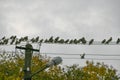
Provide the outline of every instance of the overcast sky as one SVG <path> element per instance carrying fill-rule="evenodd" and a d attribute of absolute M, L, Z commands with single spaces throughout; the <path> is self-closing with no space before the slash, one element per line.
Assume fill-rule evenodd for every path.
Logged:
<path fill-rule="evenodd" d="M 119 36 L 120 38 L 120 0 L 0 0 L 0 37 L 7 36 L 15 35 L 22 36 L 39 36 L 47 38 L 47 37 L 54 36 L 59 36 L 63 38 L 80 38 L 84 36 L 88 39 L 94 38 L 95 40 L 100 41 L 105 38 L 113 37 L 113 40 L 116 40 Z M 118 48 L 119 46 L 113 48 L 113 46 L 109 48 L 108 47 L 106 48 L 102 46 L 97 48 L 93 47 L 87 51 L 87 48 L 78 47 L 73 48 L 72 46 L 73 51 L 79 52 L 79 48 L 83 50 L 84 48 L 86 52 L 97 52 L 101 49 L 102 52 L 107 51 L 107 53 L 111 52 L 112 53 L 120 53 L 120 51 Z M 53 52 L 62 50 L 64 52 L 63 53 L 68 51 L 71 50 L 71 47 L 67 49 L 63 49 L 63 46 L 58 50 L 58 48 L 54 51 Z M 113 61 L 111 62 L 116 63 L 117 68 L 120 68 L 120 66 L 119 61 L 113 62 Z M 50 49 L 48 48 L 44 48 L 48 50 Z"/>

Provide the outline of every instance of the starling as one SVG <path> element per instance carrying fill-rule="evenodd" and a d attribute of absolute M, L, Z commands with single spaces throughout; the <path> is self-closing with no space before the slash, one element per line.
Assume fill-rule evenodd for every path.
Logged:
<path fill-rule="evenodd" d="M 100 43 L 104 44 L 106 41 L 106 39 L 105 39 Z"/>
<path fill-rule="evenodd" d="M 42 39 L 38 42 L 41 43 L 43 42 L 43 39 Z"/>
<path fill-rule="evenodd" d="M 9 39 L 5 39 L 4 41 L 4 45 L 5 43 L 7 46 Z"/>
<path fill-rule="evenodd" d="M 85 44 L 86 44 L 87 41 L 86 41 L 84 37 L 82 38 L 81 39 L 82 43 Z"/>
<path fill-rule="evenodd" d="M 24 39 L 24 41 L 28 41 L 28 36 L 25 36 Z"/>
<path fill-rule="evenodd" d="M 70 40 L 69 44 L 72 44 L 73 42 L 73 40 Z"/>
<path fill-rule="evenodd" d="M 81 39 L 80 39 L 76 42 L 79 43 L 81 42 Z"/>
<path fill-rule="evenodd" d="M 57 42 L 61 43 L 64 43 L 64 39 L 62 39 Z"/>
<path fill-rule="evenodd" d="M 93 43 L 94 39 L 92 39 L 89 41 L 89 45 L 91 45 Z"/>
<path fill-rule="evenodd" d="M 11 36 L 10 39 L 13 39 L 13 36 Z"/>
<path fill-rule="evenodd" d="M 38 42 L 39 41 L 39 37 L 40 36 L 36 37 L 35 42 Z"/>
<path fill-rule="evenodd" d="M 57 43 L 59 39 L 59 37 L 56 37 L 54 42 Z"/>
<path fill-rule="evenodd" d="M 15 45 L 16 45 L 21 43 L 17 40 L 16 39 Z"/>
<path fill-rule="evenodd" d="M 20 42 L 25 40 L 24 39 L 22 36 L 19 40 Z"/>
<path fill-rule="evenodd" d="M 2 39 L 3 41 L 5 39 L 5 35 Z"/>
<path fill-rule="evenodd" d="M 53 41 L 53 36 L 51 36 L 48 41 L 48 42 L 52 43 Z"/>
<path fill-rule="evenodd" d="M 64 42 L 67 43 L 69 42 L 69 39 L 68 39 Z"/>
<path fill-rule="evenodd" d="M 81 59 L 84 59 L 85 58 L 85 54 L 84 52 L 81 56 L 80 54 Z"/>
<path fill-rule="evenodd" d="M 74 45 L 75 44 L 79 43 L 77 41 L 77 39 L 74 39 L 73 43 L 74 41 Z"/>
<path fill-rule="evenodd" d="M 112 37 L 111 36 L 108 40 L 107 42 L 106 40 L 106 44 L 108 44 L 112 41 Z"/>
<path fill-rule="evenodd" d="M 35 41 L 34 37 L 33 39 L 32 37 L 31 42 L 34 43 Z"/>
<path fill-rule="evenodd" d="M 47 38 L 44 42 L 44 43 L 48 43 L 48 39 Z"/>
<path fill-rule="evenodd" d="M 118 38 L 116 42 L 116 44 L 119 44 L 120 40 L 120 38 Z"/>
<path fill-rule="evenodd" d="M 16 39 L 17 37 L 18 36 L 13 36 L 13 39 Z"/>
<path fill-rule="evenodd" d="M 15 41 L 15 39 L 11 39 L 13 40 L 9 43 L 12 45 Z"/>

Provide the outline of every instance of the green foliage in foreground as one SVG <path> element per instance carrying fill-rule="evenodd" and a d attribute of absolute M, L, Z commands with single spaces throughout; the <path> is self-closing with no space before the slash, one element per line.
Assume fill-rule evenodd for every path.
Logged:
<path fill-rule="evenodd" d="M 87 61 L 86 62 L 86 66 L 82 67 L 79 67 L 79 65 L 75 65 L 75 64 L 71 66 L 66 66 L 65 68 L 59 67 L 61 66 L 56 66 L 50 67 L 50 68 L 46 70 L 41 72 L 38 74 L 34 76 L 33 76 L 32 80 L 119 80 L 120 78 L 117 76 L 116 71 L 115 69 L 106 65 L 102 63 L 98 63 L 94 64 L 93 62 Z M 4 52 L 5 53 L 0 53 L 0 80 L 22 80 L 23 78 L 24 72 L 22 70 L 24 62 L 24 56 L 22 55 L 20 55 L 12 53 L 11 54 Z M 39 69 L 41 69 L 39 68 L 45 64 L 49 61 L 49 58 L 45 59 L 40 59 L 38 55 L 34 56 L 33 55 L 32 62 L 32 73 Z"/>

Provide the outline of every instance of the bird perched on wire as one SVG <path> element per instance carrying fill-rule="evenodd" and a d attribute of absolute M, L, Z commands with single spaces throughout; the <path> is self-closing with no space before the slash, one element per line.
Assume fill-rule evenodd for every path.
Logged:
<path fill-rule="evenodd" d="M 35 42 L 35 38 L 31 38 L 33 39 L 29 40 L 33 43 Z"/>
<path fill-rule="evenodd" d="M 85 44 L 86 44 L 87 41 L 86 41 L 84 37 L 82 38 L 81 39 L 82 43 Z"/>
<path fill-rule="evenodd" d="M 54 43 L 57 43 L 59 41 L 59 37 L 56 37 L 54 41 Z"/>
<path fill-rule="evenodd" d="M 85 53 L 81 54 L 80 53 L 80 58 L 83 59 L 85 58 Z"/>
<path fill-rule="evenodd" d="M 16 40 L 15 45 L 20 44 L 20 41 Z"/>
<path fill-rule="evenodd" d="M 60 43 L 62 43 L 60 44 L 64 43 L 64 39 L 61 39 L 57 42 Z"/>
<path fill-rule="evenodd" d="M 5 35 L 2 39 L 3 41 L 5 39 Z"/>
<path fill-rule="evenodd" d="M 54 39 L 53 41 L 53 36 L 51 36 L 48 41 L 48 42 L 53 43 Z"/>
<path fill-rule="evenodd" d="M 39 37 L 38 35 L 35 39 L 35 42 L 38 42 L 39 41 Z"/>
<path fill-rule="evenodd" d="M 9 39 L 5 39 L 4 41 L 4 45 L 5 43 L 7 45 L 9 41 Z"/>
<path fill-rule="evenodd" d="M 24 41 L 28 41 L 28 36 L 25 36 L 24 39 Z"/>
<path fill-rule="evenodd" d="M 91 39 L 89 42 L 89 45 L 93 44 L 94 40 L 95 39 Z"/>
<path fill-rule="evenodd" d="M 116 44 L 119 44 L 120 40 L 120 38 L 118 38 L 116 42 Z"/>
<path fill-rule="evenodd" d="M 77 39 L 74 39 L 73 42 L 75 44 L 79 43 L 78 42 Z"/>
<path fill-rule="evenodd" d="M 45 38 L 44 43 L 48 43 L 49 41 L 50 40 L 46 39 Z"/>
<path fill-rule="evenodd" d="M 78 39 L 77 43 L 80 43 L 81 41 L 81 39 Z"/>
<path fill-rule="evenodd" d="M 68 43 L 69 41 L 69 39 L 65 40 L 65 43 Z"/>
<path fill-rule="evenodd" d="M 42 43 L 43 41 L 43 39 L 39 40 L 39 43 Z"/>
<path fill-rule="evenodd" d="M 101 44 L 102 43 L 103 45 L 106 41 L 106 40 L 107 39 L 102 40 Z"/>
<path fill-rule="evenodd" d="M 106 42 L 106 44 L 108 44 L 112 41 L 112 37 L 110 37 Z"/>
<path fill-rule="evenodd" d="M 15 41 L 17 37 L 18 36 L 13 36 L 10 38 L 11 40 L 10 44 L 12 45 Z"/>
<path fill-rule="evenodd" d="M 75 41 L 71 39 L 69 42 L 69 44 L 71 44 Z"/>

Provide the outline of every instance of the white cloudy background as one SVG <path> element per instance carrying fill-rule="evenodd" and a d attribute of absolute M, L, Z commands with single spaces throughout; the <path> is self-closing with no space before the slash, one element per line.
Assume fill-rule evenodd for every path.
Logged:
<path fill-rule="evenodd" d="M 104 39 L 104 38 L 108 39 L 109 37 L 113 37 L 113 40 L 115 40 L 119 37 L 120 37 L 120 0 L 0 0 L 0 37 L 7 36 L 16 35 L 20 37 L 21 36 L 26 36 L 26 35 L 31 37 L 34 36 L 40 36 L 46 38 L 47 38 L 51 36 L 59 36 L 62 38 L 80 38 L 84 36 L 85 37 L 89 40 L 93 38 L 98 41 L 100 41 Z M 120 54 L 120 46 L 76 46 L 72 45 L 68 46 L 60 45 L 43 45 L 42 47 L 42 51 L 45 52 L 49 52 L 70 53 L 83 53 L 83 52 L 87 53 L 91 53 L 116 54 Z M 103 61 L 106 63 L 110 65 L 112 65 L 119 70 L 120 70 L 120 65 L 119 61 Z M 64 64 L 78 63 L 78 64 L 83 62 L 83 60 L 64 60 Z"/>

